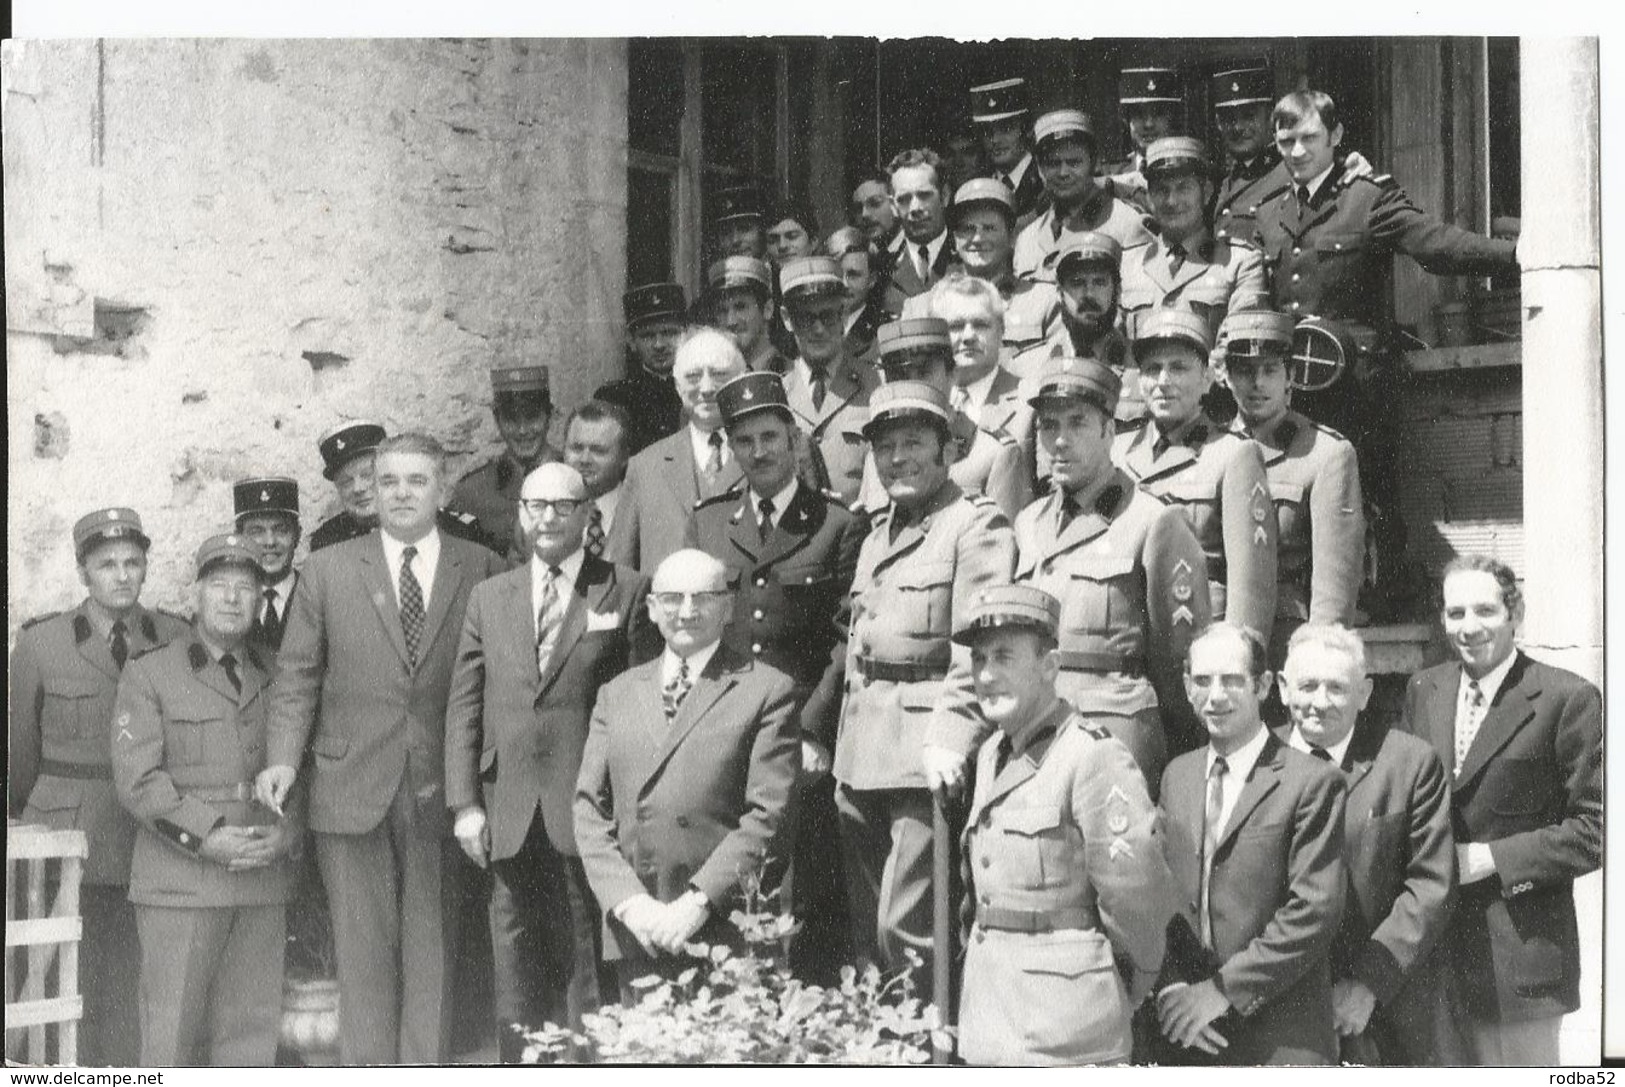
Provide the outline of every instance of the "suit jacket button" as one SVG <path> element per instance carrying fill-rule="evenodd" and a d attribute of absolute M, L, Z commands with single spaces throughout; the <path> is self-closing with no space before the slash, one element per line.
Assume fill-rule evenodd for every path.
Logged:
<path fill-rule="evenodd" d="M 765 612 L 761 609 L 756 609 L 753 613 L 753 618 L 758 621 L 763 619 Z"/>
<path fill-rule="evenodd" d="M 763 650 L 762 643 L 753 643 L 751 647 L 753 654 L 760 654 Z"/>
<path fill-rule="evenodd" d="M 758 577 L 755 583 L 757 587 L 765 587 L 766 583 L 766 579 L 762 577 Z"/>
<path fill-rule="evenodd" d="M 1295 247 L 1292 251 L 1293 255 L 1301 255 L 1302 251 L 1300 247 Z"/>
<path fill-rule="evenodd" d="M 980 861 L 982 867 L 986 868 L 991 866 L 991 858 L 985 854 L 981 856 Z"/>

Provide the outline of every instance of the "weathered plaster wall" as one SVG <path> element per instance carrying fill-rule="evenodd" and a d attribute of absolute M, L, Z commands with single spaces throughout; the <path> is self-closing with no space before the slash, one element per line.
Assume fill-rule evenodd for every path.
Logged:
<path fill-rule="evenodd" d="M 208 531 L 231 520 L 231 481 L 253 473 L 290 474 L 300 479 L 306 533 L 337 507 L 316 453 L 317 436 L 339 420 L 373 416 L 392 430 L 426 428 L 459 454 L 458 471 L 499 447 L 489 413 L 489 367 L 529 359 L 552 366 L 555 402 L 566 409 L 619 367 L 619 295 L 624 280 L 626 61 L 623 41 L 130 41 L 6 42 L 3 59 L 7 321 L 9 630 L 30 615 L 79 598 L 67 534 L 76 516 L 101 504 L 127 504 L 139 509 L 155 540 L 147 602 L 177 606 L 184 598 L 190 552 Z"/>

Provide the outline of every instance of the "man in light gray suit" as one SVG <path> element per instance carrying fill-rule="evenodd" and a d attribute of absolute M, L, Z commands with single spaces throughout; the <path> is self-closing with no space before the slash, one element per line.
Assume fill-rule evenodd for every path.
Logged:
<path fill-rule="evenodd" d="M 310 556 L 291 602 L 273 689 L 265 768 L 256 781 L 257 798 L 279 812 L 306 754 L 313 747 L 309 822 L 331 908 L 342 1008 L 340 1058 L 347 1064 L 438 1063 L 447 1058 L 461 853 L 453 839 L 443 786 L 445 712 L 457 640 L 468 595 L 475 584 L 504 570 L 504 560 L 479 545 L 443 534 L 436 528 L 436 512 L 449 491 L 444 449 L 426 434 L 402 434 L 380 444 L 375 463 L 381 529 Z"/>

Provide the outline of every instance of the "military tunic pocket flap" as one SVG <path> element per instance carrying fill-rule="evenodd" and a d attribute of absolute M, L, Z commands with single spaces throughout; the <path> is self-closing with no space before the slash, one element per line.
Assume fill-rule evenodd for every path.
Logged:
<path fill-rule="evenodd" d="M 1087 555 L 1075 557 L 1067 564 L 1073 578 L 1097 582 L 1106 581 L 1132 574 L 1137 563 L 1132 556 L 1113 554 L 1109 555 Z"/>
<path fill-rule="evenodd" d="M 1221 482 L 1217 477 L 1212 479 L 1178 480 L 1167 483 L 1161 489 L 1167 496 L 1179 502 L 1218 502 Z"/>
<path fill-rule="evenodd" d="M 39 779 L 27 798 L 25 816 L 28 810 L 37 810 L 43 812 L 57 812 L 76 810 L 82 803 L 81 789 L 74 783 L 50 776 L 46 776 Z"/>
<path fill-rule="evenodd" d="M 909 560 L 902 563 L 894 574 L 894 583 L 897 587 L 915 589 L 928 589 L 943 585 L 950 585 L 954 577 L 954 562 L 922 562 Z"/>
<path fill-rule="evenodd" d="M 323 734 L 317 736 L 313 746 L 316 753 L 321 756 L 332 758 L 342 758 L 348 751 L 348 741 L 345 737 L 329 734 Z"/>
<path fill-rule="evenodd" d="M 1269 480 L 1269 490 L 1275 501 L 1279 503 L 1301 504 L 1304 500 L 1307 488 L 1302 484 L 1273 480 Z"/>
<path fill-rule="evenodd" d="M 1043 835 L 1055 830 L 1061 826 L 1062 814 L 1059 807 L 1027 807 L 1006 810 L 999 818 L 999 824 L 1003 830 L 1025 836 L 1036 836 Z"/>
<path fill-rule="evenodd" d="M 1083 939 L 1074 939 L 1072 933 L 1067 933 L 1067 939 L 1049 944 L 1045 949 L 1049 954 L 1031 957 L 1021 965 L 1025 972 L 1075 978 L 1091 973 L 1116 969 L 1110 942 L 1099 932 L 1084 931 L 1077 934 Z"/>
<path fill-rule="evenodd" d="M 898 696 L 900 704 L 906 709 L 924 711 L 929 711 L 935 709 L 937 696 L 941 688 L 938 682 L 926 682 L 924 683 L 903 683 L 898 686 Z"/>
<path fill-rule="evenodd" d="M 49 696 L 67 699 L 78 699 L 95 697 L 105 689 L 105 681 L 99 681 L 73 676 L 59 676 L 47 675 L 43 682 L 44 693 Z"/>
<path fill-rule="evenodd" d="M 1316 250 L 1322 255 L 1357 251 L 1363 248 L 1365 244 L 1364 235 L 1357 233 L 1329 233 L 1317 238 L 1315 246 Z"/>
<path fill-rule="evenodd" d="M 1029 319 L 1014 319 L 1008 321 L 1005 326 L 1003 336 L 1003 342 L 1008 345 L 1024 345 L 1033 343 L 1041 339 L 1043 335 L 1043 329 L 1039 322 Z"/>

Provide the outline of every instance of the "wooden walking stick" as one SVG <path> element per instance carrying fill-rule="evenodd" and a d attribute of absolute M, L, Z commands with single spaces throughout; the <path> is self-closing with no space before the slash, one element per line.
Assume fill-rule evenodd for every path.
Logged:
<path fill-rule="evenodd" d="M 949 1036 L 943 1029 L 950 1023 L 950 974 L 951 964 L 950 941 L 950 842 L 945 793 L 933 789 L 933 868 L 932 883 L 933 905 L 933 986 L 932 999 L 937 1009 L 940 1026 L 932 1035 L 933 1064 L 946 1065 L 952 1056 L 952 1046 L 944 1043 Z"/>

